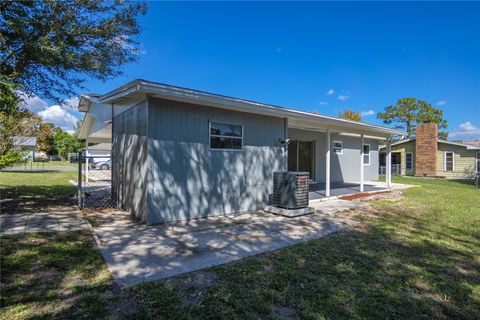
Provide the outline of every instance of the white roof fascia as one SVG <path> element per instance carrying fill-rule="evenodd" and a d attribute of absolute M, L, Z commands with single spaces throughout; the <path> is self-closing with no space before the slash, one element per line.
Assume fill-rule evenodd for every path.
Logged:
<path fill-rule="evenodd" d="M 379 140 L 383 140 L 387 139 L 385 137 L 373 136 L 368 135 L 364 135 L 365 140 L 366 139 Z M 338 135 L 343 136 L 357 137 L 360 138 L 361 135 L 360 134 L 350 133 L 341 133 Z"/>
<path fill-rule="evenodd" d="M 460 146 L 462 147 L 466 147 L 467 150 L 480 150 L 480 147 L 478 147 L 471 145 L 456 142 L 452 142 L 445 140 L 440 140 L 439 138 L 438 142 L 441 143 L 452 145 Z"/>
<path fill-rule="evenodd" d="M 304 119 L 308 120 L 326 125 L 354 128 L 357 130 L 365 130 L 371 133 L 372 131 L 379 134 L 388 135 L 404 135 L 404 132 L 391 128 L 348 120 L 317 114 L 271 105 L 225 96 L 189 89 L 178 87 L 142 80 L 134 80 L 98 98 L 99 103 L 111 103 L 116 100 L 138 91 L 159 96 L 161 98 L 177 100 L 193 103 L 199 103 L 221 108 L 245 111 L 280 117 Z"/>

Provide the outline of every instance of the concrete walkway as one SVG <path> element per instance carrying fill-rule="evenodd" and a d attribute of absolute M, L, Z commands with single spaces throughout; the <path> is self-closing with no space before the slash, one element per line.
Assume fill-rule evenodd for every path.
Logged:
<path fill-rule="evenodd" d="M 274 250 L 297 243 L 319 238 L 357 225 L 359 222 L 351 220 L 334 218 L 332 214 L 340 209 L 347 210 L 364 204 L 335 199 L 335 203 L 325 202 L 316 204 L 317 213 L 294 218 L 289 218 L 262 212 L 258 212 L 173 223 L 151 226 L 142 225 L 125 215 L 110 216 L 93 229 L 99 238 L 100 250 L 116 282 L 121 286 L 131 286 L 142 282 L 161 279 L 237 260 L 244 257 Z"/>
<path fill-rule="evenodd" d="M 69 231 L 89 228 L 89 226 L 82 217 L 81 213 L 77 211 L 78 212 L 48 212 L 28 213 L 8 214 L 0 215 L 0 235 L 21 235 L 32 232 L 52 232 Z"/>

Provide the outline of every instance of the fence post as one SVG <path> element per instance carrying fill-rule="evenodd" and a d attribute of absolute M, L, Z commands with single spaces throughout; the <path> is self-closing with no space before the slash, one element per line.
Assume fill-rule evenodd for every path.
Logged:
<path fill-rule="evenodd" d="M 78 154 L 78 175 L 77 179 L 78 187 L 78 207 L 81 209 L 83 209 L 83 201 L 82 196 L 83 192 L 82 187 L 82 162 L 81 151 L 79 151 Z"/>

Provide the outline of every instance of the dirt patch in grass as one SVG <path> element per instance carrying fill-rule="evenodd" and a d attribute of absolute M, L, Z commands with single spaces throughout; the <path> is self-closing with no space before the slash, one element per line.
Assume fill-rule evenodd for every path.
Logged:
<path fill-rule="evenodd" d="M 111 222 L 114 220 L 125 220 L 132 221 L 135 219 L 131 215 L 125 212 L 112 208 L 104 208 L 102 209 L 98 208 L 92 209 L 94 208 L 87 208 L 82 210 L 83 215 L 90 223 L 94 227 L 100 226 L 100 225 Z"/>
<path fill-rule="evenodd" d="M 352 200 L 357 199 L 370 197 L 381 194 L 388 193 L 391 191 L 377 191 L 379 192 L 363 193 L 358 193 L 350 195 L 343 196 L 338 199 L 345 200 Z"/>
<path fill-rule="evenodd" d="M 297 312 L 292 308 L 278 306 L 274 305 L 273 305 L 269 308 L 271 308 L 272 315 L 274 318 L 281 319 L 289 320 L 290 319 L 297 319 Z"/>
<path fill-rule="evenodd" d="M 179 298 L 182 303 L 188 306 L 194 305 L 199 303 L 203 298 L 208 288 L 215 284 L 217 279 L 217 275 L 213 271 L 209 270 L 202 270 L 194 272 L 185 275 L 171 278 L 165 281 L 169 284 L 173 286 L 177 289 Z"/>

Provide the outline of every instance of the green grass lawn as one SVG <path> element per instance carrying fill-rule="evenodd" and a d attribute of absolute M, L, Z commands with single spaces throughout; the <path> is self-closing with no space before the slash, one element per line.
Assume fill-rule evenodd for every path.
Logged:
<path fill-rule="evenodd" d="M 445 318 L 468 319 L 480 318 L 480 191 L 471 185 L 448 181 L 395 178 L 395 182 L 416 184 L 421 187 L 406 190 L 404 198 L 399 201 L 379 201 L 374 205 L 382 213 L 376 218 L 365 218 L 361 228 L 286 248 L 273 253 L 250 258 L 224 266 L 214 268 L 217 278 L 214 284 L 203 291 L 194 285 L 184 291 L 166 282 L 144 284 L 134 288 L 139 305 L 138 313 L 134 317 L 197 318 L 301 318 L 306 319 L 371 318 Z M 197 295 L 201 295 L 196 304 L 184 305 L 185 297 Z"/>
<path fill-rule="evenodd" d="M 1 277 L 2 287 L 0 319 L 50 319 L 54 318 L 89 319 L 100 317 L 106 313 L 107 294 L 114 289 L 110 273 L 99 252 L 95 246 L 95 242 L 88 230 L 57 234 L 31 234 L 20 237 L 0 237 L 1 259 Z"/>
<path fill-rule="evenodd" d="M 75 180 L 77 176 L 77 172 L 44 172 L 40 171 L 26 172 L 16 172 L 0 171 L 0 196 L 1 214 L 7 214 L 21 211 L 42 210 L 52 210 L 54 207 L 60 209 L 63 207 L 70 208 L 74 203 L 73 197 L 76 192 L 76 188 L 68 183 L 68 180 Z"/>
<path fill-rule="evenodd" d="M 322 319 L 354 318 L 359 319 L 384 318 L 403 319 L 480 319 L 480 191 L 469 184 L 438 180 L 395 177 L 393 181 L 419 185 L 406 191 L 403 198 L 377 200 L 374 204 L 374 214 L 362 216 L 363 224 L 355 229 L 225 265 L 163 281 L 153 282 L 121 290 L 114 286 L 101 257 L 87 231 L 58 235 L 33 235 L 16 238 L 2 238 L 1 253 L 3 318 L 77 318 L 81 313 L 85 317 L 121 317 L 147 319 L 155 318 L 174 319 L 277 319 L 281 318 Z"/>

